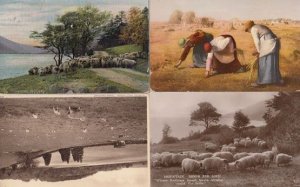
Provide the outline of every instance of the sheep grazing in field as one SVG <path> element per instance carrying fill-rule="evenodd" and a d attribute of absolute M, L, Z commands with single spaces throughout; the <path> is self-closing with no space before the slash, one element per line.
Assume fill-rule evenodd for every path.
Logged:
<path fill-rule="evenodd" d="M 266 141 L 260 140 L 258 143 L 258 147 L 263 148 L 267 148 L 267 144 Z"/>
<path fill-rule="evenodd" d="M 236 152 L 236 147 L 235 146 L 231 146 L 223 145 L 221 151 L 222 152 L 229 152 L 233 153 Z"/>
<path fill-rule="evenodd" d="M 181 165 L 183 173 L 195 173 L 199 172 L 202 167 L 202 163 L 196 160 L 191 159 L 189 158 L 185 158 L 184 160 L 183 158 Z"/>
<path fill-rule="evenodd" d="M 252 139 L 252 143 L 255 145 L 258 145 L 258 142 L 261 141 L 261 140 L 256 137 L 257 138 Z"/>
<path fill-rule="evenodd" d="M 218 150 L 219 148 L 220 147 L 215 144 L 208 142 L 206 143 L 205 144 L 205 150 L 207 151 L 214 152 Z"/>
<path fill-rule="evenodd" d="M 246 152 L 240 152 L 242 153 L 237 153 L 233 156 L 234 160 L 239 160 L 239 159 L 250 155 Z"/>
<path fill-rule="evenodd" d="M 198 155 L 198 153 L 194 151 L 185 151 L 180 154 L 184 154 L 188 155 L 189 158 L 192 158 Z"/>
<path fill-rule="evenodd" d="M 275 157 L 275 155 L 273 151 L 266 151 L 261 154 L 263 154 L 267 156 L 270 161 L 273 161 Z"/>
<path fill-rule="evenodd" d="M 205 158 L 209 158 L 213 156 L 213 153 L 203 153 L 196 155 L 192 157 L 194 159 L 198 161 L 204 160 Z"/>
<path fill-rule="evenodd" d="M 173 153 L 164 153 L 166 154 L 161 154 L 161 165 L 165 167 L 169 167 L 173 165 L 172 157 Z"/>
<path fill-rule="evenodd" d="M 235 161 L 235 164 L 236 168 L 241 169 L 239 170 L 244 170 L 248 168 L 255 168 L 257 165 L 255 158 L 252 156 L 250 155 L 245 157 L 238 159 L 240 160 Z"/>
<path fill-rule="evenodd" d="M 185 158 L 188 158 L 188 155 L 186 154 L 182 154 L 178 153 L 176 154 L 172 154 L 172 165 L 175 166 L 180 166 L 182 162 Z"/>
<path fill-rule="evenodd" d="M 230 152 L 217 152 L 213 154 L 213 157 L 217 157 L 225 159 L 229 162 L 231 162 L 235 159 L 233 159 L 233 154 Z"/>
<path fill-rule="evenodd" d="M 228 171 L 232 171 L 236 169 L 235 162 L 230 162 L 232 163 L 228 163 L 227 169 Z"/>
<path fill-rule="evenodd" d="M 220 158 L 216 157 L 210 157 L 212 158 L 207 158 L 202 161 L 201 162 L 203 167 L 205 171 L 214 170 L 220 171 L 227 168 L 228 166 L 228 161 L 225 159 Z"/>
<path fill-rule="evenodd" d="M 287 154 L 281 153 L 279 153 L 276 157 L 275 161 L 278 167 L 281 165 L 287 165 L 291 162 L 293 157 Z"/>
<path fill-rule="evenodd" d="M 271 161 L 267 155 L 268 154 L 258 153 L 251 153 L 250 156 L 251 156 L 255 159 L 256 165 L 256 166 L 269 167 L 270 161 Z"/>

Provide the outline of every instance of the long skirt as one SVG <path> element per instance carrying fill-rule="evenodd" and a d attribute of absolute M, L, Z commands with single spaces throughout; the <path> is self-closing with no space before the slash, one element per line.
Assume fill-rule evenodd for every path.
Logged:
<path fill-rule="evenodd" d="M 257 84 L 273 84 L 280 83 L 281 79 L 281 75 L 279 67 L 279 45 L 277 45 L 277 48 L 275 52 L 259 58 L 258 69 L 258 73 Z"/>
<path fill-rule="evenodd" d="M 204 50 L 204 46 L 203 48 L 204 42 L 200 42 L 200 43 L 196 45 L 193 49 L 193 65 L 196 67 L 204 67 L 206 66 L 207 54 Z"/>

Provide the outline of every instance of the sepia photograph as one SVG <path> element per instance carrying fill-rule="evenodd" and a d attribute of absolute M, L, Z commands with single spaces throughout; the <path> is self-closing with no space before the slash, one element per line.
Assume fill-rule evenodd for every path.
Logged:
<path fill-rule="evenodd" d="M 149 45 L 148 32 L 149 19 L 148 0 L 27 0 L 18 0 L 14 1 L 2 0 L 0 4 L 0 93 L 9 94 L 52 94 L 75 93 L 143 93 L 149 91 L 148 58 Z"/>
<path fill-rule="evenodd" d="M 10 97 L 0 98 L 0 187 L 35 187 L 39 186 L 52 187 L 74 187 L 87 186 L 92 187 L 107 186 L 134 187 L 147 186 L 149 182 L 149 171 L 147 159 L 147 97 L 143 96 L 125 97 L 97 97 L 59 97 L 49 98 L 45 97 L 35 98 L 14 98 Z"/>
<path fill-rule="evenodd" d="M 180 91 L 295 91 L 300 89 L 300 81 L 299 77 L 300 47 L 299 37 L 300 31 L 300 1 L 296 0 L 243 0 L 212 0 L 208 1 L 200 0 L 183 1 L 179 0 L 151 0 L 150 5 L 150 29 L 151 89 L 158 92 L 163 91 L 167 92 Z"/>
<path fill-rule="evenodd" d="M 163 93 L 151 92 L 150 97 L 150 125 L 151 187 L 197 186 L 214 187 L 267 187 L 300 186 L 300 119 L 299 115 L 300 101 L 300 92 L 228 92 L 218 93 L 214 92 L 202 93 L 191 92 L 187 93 Z"/>

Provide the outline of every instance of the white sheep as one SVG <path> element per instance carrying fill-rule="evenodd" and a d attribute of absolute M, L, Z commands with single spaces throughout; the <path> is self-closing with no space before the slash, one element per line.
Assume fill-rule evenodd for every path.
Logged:
<path fill-rule="evenodd" d="M 188 155 L 186 154 L 182 154 L 178 153 L 176 154 L 172 154 L 172 165 L 176 166 L 180 166 L 182 162 L 183 159 L 188 158 Z"/>
<path fill-rule="evenodd" d="M 220 147 L 215 144 L 208 142 L 206 143 L 205 144 L 205 150 L 212 152 L 214 152 L 218 150 L 219 148 Z"/>
<path fill-rule="evenodd" d="M 250 155 L 254 158 L 257 166 L 268 167 L 270 163 L 270 160 L 268 156 L 266 155 L 268 154 L 260 153 L 251 153 Z"/>
<path fill-rule="evenodd" d="M 261 140 L 258 142 L 258 146 L 261 148 L 267 148 L 267 144 L 266 141 Z"/>
<path fill-rule="evenodd" d="M 225 159 L 229 162 L 231 162 L 235 159 L 233 159 L 233 154 L 230 152 L 217 152 L 213 154 L 213 157 L 217 157 Z"/>
<path fill-rule="evenodd" d="M 273 161 L 275 157 L 275 155 L 273 151 L 266 151 L 262 153 L 267 156 L 270 161 Z"/>
<path fill-rule="evenodd" d="M 224 146 L 224 144 L 221 150 L 221 152 L 229 152 L 233 153 L 236 152 L 236 147 L 234 146 Z"/>
<path fill-rule="evenodd" d="M 291 162 L 293 157 L 287 154 L 281 153 L 279 153 L 276 157 L 275 161 L 278 167 L 281 165 L 287 165 Z"/>
<path fill-rule="evenodd" d="M 194 159 L 198 161 L 200 161 L 206 158 L 212 157 L 213 155 L 213 153 L 203 153 L 196 155 L 192 157 Z"/>
<path fill-rule="evenodd" d="M 221 171 L 222 169 L 226 169 L 228 165 L 228 161 L 225 159 L 220 158 L 216 157 L 210 157 L 212 158 L 207 158 L 202 161 L 200 162 L 202 162 L 202 166 L 206 171 L 210 170 L 214 170 Z"/>
<path fill-rule="evenodd" d="M 238 169 L 243 170 L 249 168 L 255 168 L 257 164 L 255 158 L 252 156 L 250 155 L 245 157 L 238 159 L 240 160 L 235 161 L 235 165 Z"/>
<path fill-rule="evenodd" d="M 187 154 L 189 159 L 190 158 L 191 158 L 197 155 L 198 155 L 198 153 L 194 151 L 185 151 L 181 153 L 183 154 Z"/>
<path fill-rule="evenodd" d="M 168 153 L 166 154 L 161 154 L 161 162 L 162 166 L 167 167 L 168 167 L 172 166 L 173 162 L 172 161 L 172 157 L 173 153 Z"/>
<path fill-rule="evenodd" d="M 194 173 L 198 172 L 201 168 L 202 167 L 202 163 L 198 161 L 188 158 L 184 158 L 181 164 L 181 165 L 183 173 Z"/>
<path fill-rule="evenodd" d="M 233 156 L 234 160 L 239 160 L 239 159 L 250 155 L 246 152 L 240 152 L 242 153 L 237 153 Z"/>
<path fill-rule="evenodd" d="M 236 169 L 235 162 L 232 162 L 228 164 L 227 170 L 232 171 Z"/>

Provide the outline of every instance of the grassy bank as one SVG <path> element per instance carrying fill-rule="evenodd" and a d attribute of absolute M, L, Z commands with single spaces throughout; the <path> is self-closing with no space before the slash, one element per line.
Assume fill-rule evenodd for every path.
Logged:
<path fill-rule="evenodd" d="M 94 72 L 90 70 L 86 69 L 79 69 L 74 72 L 65 74 L 65 73 L 56 75 L 38 76 L 26 75 L 14 78 L 0 80 L 0 92 L 3 93 L 31 94 L 44 93 L 65 93 L 69 91 L 76 93 L 126 93 L 137 92 L 133 89 L 106 79 L 99 76 Z"/>

